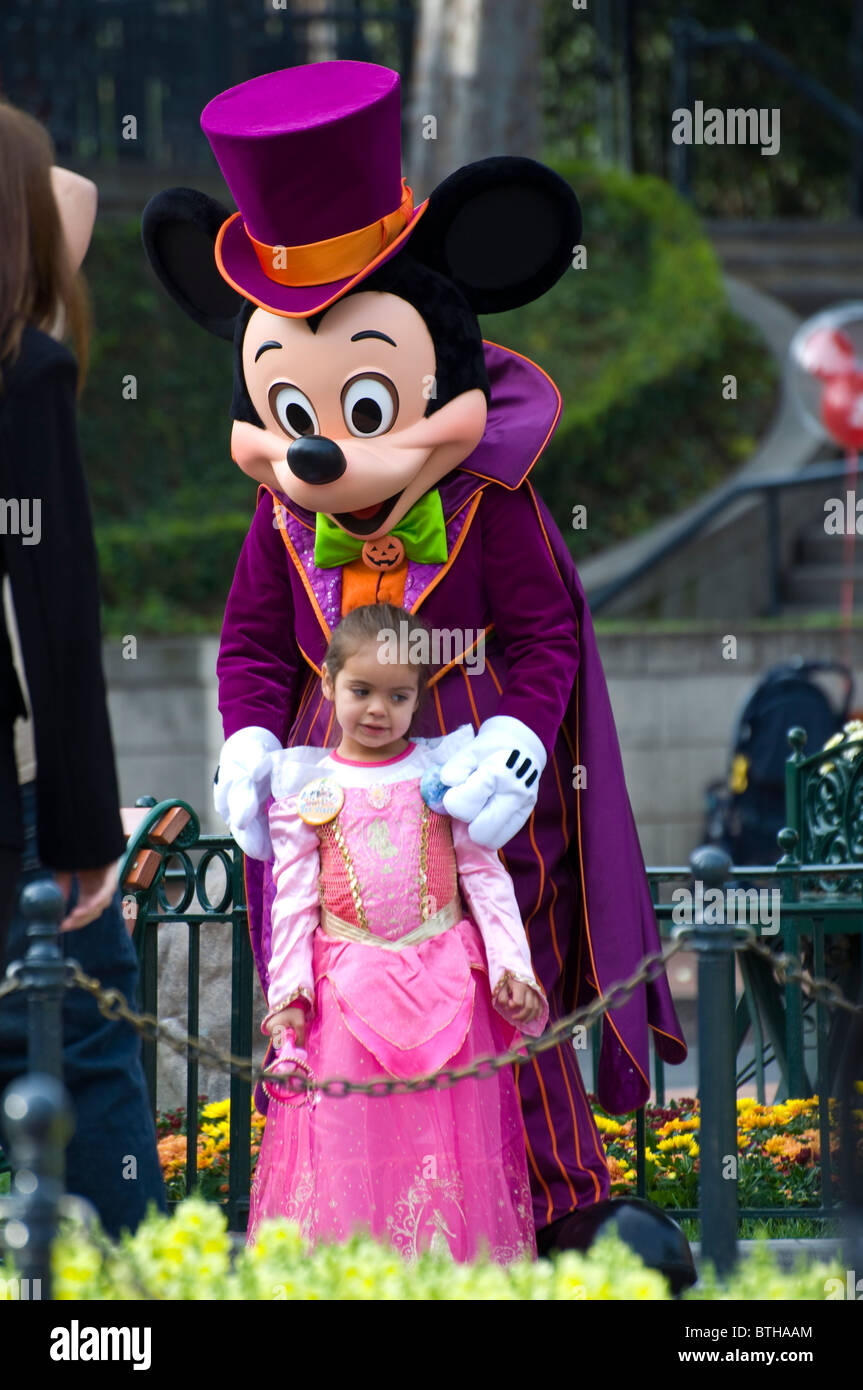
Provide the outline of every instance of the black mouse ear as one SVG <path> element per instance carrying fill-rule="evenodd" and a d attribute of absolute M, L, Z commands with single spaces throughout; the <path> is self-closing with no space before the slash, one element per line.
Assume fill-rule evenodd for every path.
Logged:
<path fill-rule="evenodd" d="M 222 204 L 195 189 L 177 187 L 164 190 L 149 200 L 142 215 L 142 237 L 145 253 L 157 277 L 170 296 L 189 317 L 212 334 L 229 340 L 233 338 L 236 315 L 246 300 L 219 275 L 214 256 L 214 245 L 220 227 L 231 214 Z"/>
<path fill-rule="evenodd" d="M 575 193 L 561 177 L 537 161 L 520 157 L 493 157 L 467 165 L 453 173 L 430 195 L 429 204 L 408 242 L 409 253 L 453 280 L 478 314 L 502 311 L 531 302 L 546 292 L 570 265 L 581 235 L 581 210 Z"/>

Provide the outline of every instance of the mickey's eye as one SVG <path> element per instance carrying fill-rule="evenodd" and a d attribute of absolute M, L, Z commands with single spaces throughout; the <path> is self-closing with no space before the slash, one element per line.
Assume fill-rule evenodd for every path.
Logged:
<path fill-rule="evenodd" d="M 348 429 L 355 436 L 370 437 L 382 434 L 392 426 L 398 412 L 398 395 L 394 384 L 384 375 L 367 373 L 350 380 L 342 390 L 341 401 L 344 419 Z"/>
<path fill-rule="evenodd" d="M 319 425 L 313 406 L 304 393 L 294 386 L 283 383 L 275 383 L 268 391 L 268 402 L 281 427 L 293 438 L 311 436 L 319 433 Z"/>

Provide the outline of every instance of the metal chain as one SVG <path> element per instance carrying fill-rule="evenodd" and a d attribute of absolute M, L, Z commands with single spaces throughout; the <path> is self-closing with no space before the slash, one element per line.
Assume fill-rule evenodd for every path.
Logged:
<path fill-rule="evenodd" d="M 668 961 L 690 944 L 692 929 L 677 933 L 668 950 L 646 954 L 630 977 L 611 986 L 607 993 L 552 1024 L 540 1038 L 524 1040 L 516 1049 L 475 1059 L 470 1065 L 412 1078 L 387 1078 L 365 1083 L 334 1077 L 319 1081 L 301 1075 L 280 1079 L 280 1083 L 297 1092 L 312 1091 L 319 1095 L 336 1096 L 359 1093 L 377 1097 L 441 1089 L 470 1078 L 485 1078 L 513 1064 L 518 1064 L 568 1041 L 578 1027 L 591 1027 L 614 1008 L 621 1007 L 642 984 L 650 983 L 666 970 Z M 205 1038 L 178 1037 L 153 1015 L 134 1012 L 118 989 L 104 989 L 98 980 L 85 974 L 75 962 L 67 962 L 67 986 L 76 986 L 93 995 L 104 1017 L 128 1022 L 144 1039 L 164 1044 L 183 1057 L 194 1056 L 254 1084 L 272 1075 L 248 1059 L 223 1052 Z M 814 977 L 786 953 L 773 953 L 751 930 L 740 930 L 735 949 L 751 950 L 769 962 L 780 984 L 798 980 L 817 1001 L 857 1014 L 863 1007 L 846 999 L 839 988 L 829 979 Z M 16 979 L 0 984 L 0 996 L 22 986 Z"/>
<path fill-rule="evenodd" d="M 567 1040 L 577 1027 L 592 1025 L 611 1009 L 623 1005 L 640 985 L 651 982 L 664 972 L 668 961 L 686 946 L 683 940 L 674 942 L 666 951 L 647 954 L 630 977 L 614 984 L 605 994 L 554 1023 L 540 1038 L 526 1040 L 518 1048 L 476 1059 L 468 1066 L 444 1069 L 435 1073 L 412 1078 L 388 1078 L 362 1083 L 334 1077 L 320 1081 L 302 1076 L 278 1079 L 296 1092 L 309 1091 L 328 1096 L 342 1096 L 355 1092 L 378 1097 L 444 1088 L 473 1077 L 482 1078 L 555 1047 Z M 251 1060 L 220 1051 L 205 1039 L 187 1037 L 179 1039 L 153 1016 L 136 1014 L 118 990 L 104 990 L 99 981 L 86 975 L 75 962 L 68 962 L 69 984 L 78 986 L 95 997 L 101 1013 L 109 1019 L 123 1019 L 149 1040 L 162 1042 L 182 1056 L 192 1054 L 253 1084 L 273 1075 L 262 1068 L 256 1068 Z"/>
<path fill-rule="evenodd" d="M 784 985 L 790 982 L 800 982 L 817 1002 L 823 1002 L 828 1008 L 837 1007 L 854 1014 L 863 1012 L 863 1004 L 855 1003 L 848 1000 L 837 985 L 824 977 L 815 977 L 809 972 L 798 965 L 795 957 L 785 953 L 776 953 L 762 943 L 754 933 L 748 943 L 749 949 L 769 962 L 777 979 Z"/>

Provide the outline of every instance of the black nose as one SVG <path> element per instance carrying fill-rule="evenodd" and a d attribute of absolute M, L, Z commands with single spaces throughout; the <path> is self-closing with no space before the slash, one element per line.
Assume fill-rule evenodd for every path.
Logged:
<path fill-rule="evenodd" d="M 290 469 L 300 480 L 313 485 L 331 483 L 343 475 L 347 466 L 345 458 L 339 446 L 333 441 L 321 436 L 300 437 L 289 447 L 286 457 Z"/>

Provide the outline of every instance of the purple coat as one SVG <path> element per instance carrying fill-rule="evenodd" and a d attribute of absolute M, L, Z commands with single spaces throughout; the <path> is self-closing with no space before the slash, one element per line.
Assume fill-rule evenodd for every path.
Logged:
<path fill-rule="evenodd" d="M 536 808 L 528 824 L 504 848 L 502 856 L 513 877 L 535 964 L 557 1016 L 630 974 L 642 956 L 660 945 L 642 856 L 624 780 L 618 740 L 587 603 L 570 552 L 527 476 L 553 433 L 560 411 L 560 394 L 545 372 L 514 352 L 486 343 L 485 352 L 492 397 L 485 434 L 473 454 L 440 483 L 450 556 L 444 565 L 409 564 L 403 603 L 431 628 L 486 629 L 485 670 L 469 675 L 455 663 L 436 672 L 418 735 L 432 736 L 500 713 L 518 718 L 534 730 L 549 753 Z M 248 725 L 265 726 L 286 745 L 333 746 L 340 734 L 320 689 L 321 666 L 330 632 L 340 619 L 341 569 L 318 570 L 313 559 L 315 515 L 262 486 L 227 603 L 217 670 L 225 737 Z M 687 1051 L 664 975 L 610 1013 L 603 1031 L 598 1090 L 604 1108 L 620 1114 L 642 1105 L 649 1095 L 648 1028 L 653 1028 L 658 1054 L 668 1063 L 680 1063 Z M 246 859 L 250 929 L 259 972 L 266 989 L 272 874 L 261 863 Z M 560 1166 L 552 1095 L 544 1082 L 537 1091 L 555 1158 Z M 579 1203 L 569 1183 L 570 1195 L 538 1197 L 540 1222 Z M 531 1122 L 525 1111 L 529 1153 L 539 1193 L 549 1192 L 530 1147 Z M 586 786 L 574 790 L 574 766 L 586 769 Z M 596 1183 L 586 1200 L 602 1196 Z"/>

